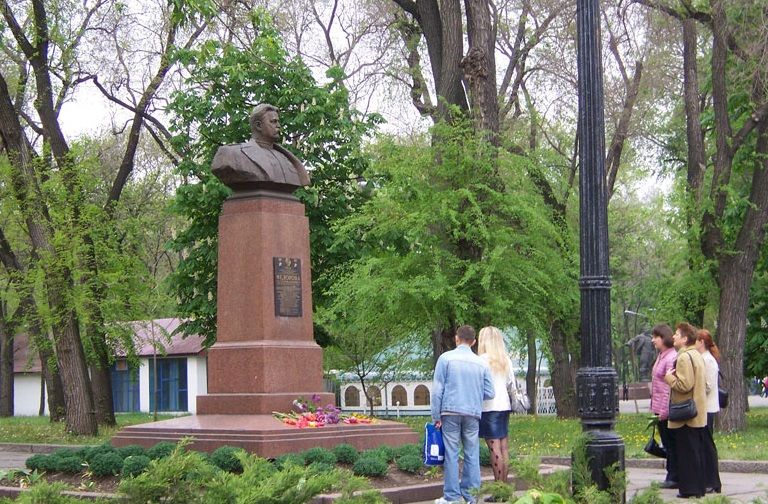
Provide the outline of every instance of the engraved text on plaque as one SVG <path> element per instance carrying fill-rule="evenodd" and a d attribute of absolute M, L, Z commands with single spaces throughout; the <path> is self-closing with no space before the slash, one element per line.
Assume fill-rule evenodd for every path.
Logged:
<path fill-rule="evenodd" d="M 291 317 L 302 317 L 302 309 L 301 260 L 297 258 L 277 257 L 273 257 L 275 313 L 276 316 Z"/>

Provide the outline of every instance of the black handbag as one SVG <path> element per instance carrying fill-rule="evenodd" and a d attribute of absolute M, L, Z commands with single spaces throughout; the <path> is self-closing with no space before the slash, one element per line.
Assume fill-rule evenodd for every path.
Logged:
<path fill-rule="evenodd" d="M 727 408 L 729 399 L 729 395 L 728 390 L 719 385 L 718 391 L 719 407 L 722 409 Z M 718 371 L 719 377 L 723 379 L 722 373 Z"/>
<path fill-rule="evenodd" d="M 671 403 L 669 407 L 669 420 L 676 421 L 686 421 L 696 417 L 698 413 L 697 410 L 696 405 L 693 399 L 688 399 L 678 403 Z"/>
<path fill-rule="evenodd" d="M 645 452 L 656 457 L 667 458 L 667 453 L 666 448 L 662 446 L 657 443 L 655 435 L 656 431 L 656 426 L 654 425 L 649 439 L 643 448 Z"/>
<path fill-rule="evenodd" d="M 696 417 L 698 413 L 694 400 L 691 398 L 674 404 L 670 402 L 668 419 L 672 421 L 686 421 Z M 695 368 L 693 368 L 692 358 L 689 354 L 694 375 L 694 385 L 695 383 Z"/>

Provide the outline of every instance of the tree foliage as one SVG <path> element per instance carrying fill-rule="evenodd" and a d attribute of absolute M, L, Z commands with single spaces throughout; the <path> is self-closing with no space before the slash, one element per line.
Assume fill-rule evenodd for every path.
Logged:
<path fill-rule="evenodd" d="M 454 327 L 461 324 L 527 327 L 545 330 L 548 310 L 567 302 L 557 288 L 564 273 L 563 261 L 555 245 L 560 238 L 549 217 L 548 212 L 526 178 L 520 159 L 502 154 L 474 134 L 468 121 L 454 126 L 438 125 L 441 141 L 433 146 L 401 144 L 383 137 L 373 150 L 374 162 L 371 172 L 377 189 L 359 213 L 342 221 L 338 228 L 342 242 L 355 241 L 363 250 L 363 256 L 331 272 L 337 278 L 329 292 L 332 302 L 318 312 L 318 320 L 340 346 L 362 348 L 365 344 L 371 355 L 383 349 L 372 347 L 370 342 L 425 337 L 436 328 Z M 506 186 L 502 191 L 488 185 L 489 173 L 499 170 Z M 476 256 L 466 256 L 467 244 L 481 253 Z"/>
<path fill-rule="evenodd" d="M 174 146 L 183 155 L 177 170 L 187 182 L 177 190 L 175 210 L 188 219 L 189 225 L 176 236 L 172 248 L 185 254 L 171 280 L 179 299 L 181 314 L 191 318 L 181 327 L 185 333 L 205 335 L 205 345 L 215 342 L 217 227 L 221 205 L 230 192 L 210 171 L 210 163 L 219 145 L 242 142 L 251 135 L 247 117 L 257 103 L 271 103 L 280 110 L 284 146 L 295 153 L 309 167 L 312 185 L 295 193 L 305 205 L 309 220 L 315 304 L 322 304 L 323 281 L 330 281 L 322 273 L 357 253 L 353 243 L 340 244 L 331 225 L 335 220 L 354 211 L 367 196 L 358 180 L 367 165 L 361 150 L 362 139 L 379 120 L 376 116 L 363 118 L 352 109 L 338 69 L 328 70 L 326 84 L 318 84 L 302 61 L 290 57 L 283 47 L 279 36 L 264 13 L 256 12 L 252 19 L 256 35 L 249 47 L 241 48 L 231 44 L 210 41 L 198 48 L 178 52 L 177 57 L 189 72 L 185 89 L 175 94 L 170 109 L 173 114 Z"/>

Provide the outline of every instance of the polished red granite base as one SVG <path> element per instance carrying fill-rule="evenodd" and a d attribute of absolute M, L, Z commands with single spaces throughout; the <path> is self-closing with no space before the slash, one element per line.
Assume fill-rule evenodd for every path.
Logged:
<path fill-rule="evenodd" d="M 212 451 L 223 445 L 241 447 L 262 457 L 271 458 L 287 453 L 303 451 L 313 447 L 331 448 L 342 443 L 348 443 L 360 450 L 375 448 L 382 445 L 397 446 L 418 442 L 419 435 L 404 424 L 378 419 L 375 424 L 352 425 L 340 424 L 316 428 L 299 429 L 284 424 L 270 415 L 194 415 L 162 421 L 125 427 L 112 438 L 113 446 L 123 446 L 135 444 L 148 447 L 162 441 L 176 442 L 185 437 L 194 437 L 191 448 L 203 451 Z"/>

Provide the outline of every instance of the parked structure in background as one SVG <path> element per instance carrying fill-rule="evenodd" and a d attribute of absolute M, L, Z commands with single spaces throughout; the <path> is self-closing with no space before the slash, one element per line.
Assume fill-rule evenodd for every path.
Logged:
<path fill-rule="evenodd" d="M 158 412 L 196 412 L 196 396 L 207 392 L 207 377 L 206 352 L 202 346 L 202 338 L 194 336 L 183 338 L 179 335 L 170 336 L 178 326 L 181 320 L 173 318 L 128 323 L 133 331 L 137 349 L 138 367 L 131 367 L 124 353 L 117 355 L 111 369 L 114 407 L 116 412 L 154 412 L 156 399 Z M 34 351 L 30 357 L 27 338 L 20 334 L 14 340 L 14 381 L 15 415 L 20 416 L 38 415 L 42 400 L 47 414 L 41 376 L 41 367 Z"/>

